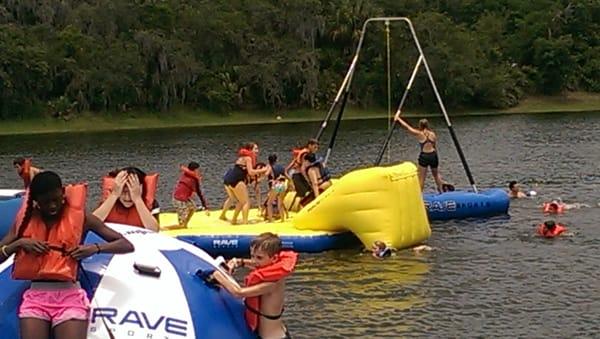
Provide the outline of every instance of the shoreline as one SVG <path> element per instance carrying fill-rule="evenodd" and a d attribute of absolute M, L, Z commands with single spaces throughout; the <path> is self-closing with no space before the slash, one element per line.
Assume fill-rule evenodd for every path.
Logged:
<path fill-rule="evenodd" d="M 188 110 L 184 108 L 161 114 L 153 113 L 137 113 L 133 112 L 117 114 L 103 113 L 99 116 L 91 113 L 84 113 L 68 121 L 48 118 L 44 118 L 4 121 L 0 124 L 0 136 L 44 134 L 141 130 L 230 126 L 239 126 L 312 122 L 321 122 L 324 118 L 327 111 L 303 110 L 293 110 L 277 113 L 283 117 L 277 120 L 278 115 L 274 113 L 255 111 L 232 112 L 226 115 L 201 111 Z M 590 93 L 573 92 L 560 97 L 529 97 L 516 107 L 501 110 L 489 109 L 470 109 L 454 111 L 449 111 L 450 117 L 491 116 L 519 114 L 543 114 L 600 112 L 600 94 Z M 388 119 L 388 114 L 383 110 L 367 110 L 347 109 L 342 120 L 359 120 Z M 409 118 L 422 117 L 442 117 L 441 113 L 427 113 L 409 110 L 404 116 Z M 336 110 L 331 118 L 335 121 Z"/>

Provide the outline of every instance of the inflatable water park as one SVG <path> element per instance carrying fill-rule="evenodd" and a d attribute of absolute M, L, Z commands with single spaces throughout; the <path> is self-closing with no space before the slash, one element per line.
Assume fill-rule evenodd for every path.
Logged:
<path fill-rule="evenodd" d="M 390 129 L 377 161 L 370 167 L 352 170 L 333 181 L 332 185 L 303 207 L 290 210 L 289 217 L 283 222 L 266 222 L 258 210 L 251 210 L 248 224 L 234 225 L 220 219 L 217 210 L 208 215 L 196 212 L 185 228 L 177 228 L 177 215 L 173 213 L 160 213 L 161 232 L 154 232 L 132 226 L 116 224 L 107 225 L 128 239 L 135 247 L 135 252 L 121 255 L 97 254 L 81 261 L 79 279 L 91 302 L 92 307 L 87 338 L 255 338 L 244 319 L 245 304 L 225 291 L 207 283 L 202 277 L 204 273 L 222 269 L 214 256 L 223 255 L 228 257 L 248 253 L 251 239 L 262 233 L 273 232 L 280 236 L 284 248 L 300 252 L 316 253 L 331 250 L 363 246 L 369 248 L 376 240 L 396 249 L 408 248 L 425 242 L 431 234 L 430 221 L 486 217 L 508 214 L 509 200 L 507 193 L 501 189 L 478 190 L 438 92 L 411 23 L 407 18 L 372 18 L 365 22 L 356 52 L 333 103 L 319 129 L 316 139 L 321 137 L 335 109 L 339 108 L 334 129 L 322 163 L 326 164 L 331 154 L 347 100 L 368 24 L 378 22 L 403 21 L 408 24 L 420 55 L 397 111 L 399 115 L 419 67 L 424 66 L 471 186 L 470 190 L 458 190 L 438 194 L 422 193 L 417 166 L 412 162 L 388 165 L 381 165 L 381 155 L 387 147 L 394 129 Z M 19 338 L 17 311 L 23 291 L 28 288 L 30 282 L 11 279 L 12 262 L 10 258 L 0 265 L 0 333 L 7 338 Z M 12 226 L 23 201 L 23 190 L 0 190 L 0 236 L 4 236 Z M 90 244 L 103 242 L 96 234 L 89 233 L 83 242 Z M 294 206 L 295 195 L 289 193 L 285 201 Z"/>

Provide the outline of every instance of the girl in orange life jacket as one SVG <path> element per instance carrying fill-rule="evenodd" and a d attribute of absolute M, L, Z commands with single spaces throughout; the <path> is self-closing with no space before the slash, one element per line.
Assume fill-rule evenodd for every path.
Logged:
<path fill-rule="evenodd" d="M 32 280 L 30 288 L 24 292 L 19 310 L 21 339 L 43 339 L 51 337 L 51 332 L 56 339 L 82 339 L 86 338 L 90 308 L 86 293 L 77 282 L 78 261 L 100 252 L 111 253 L 125 253 L 134 251 L 132 244 L 118 233 L 107 227 L 95 216 L 85 212 L 85 204 L 87 187 L 83 184 L 63 186 L 58 175 L 48 170 L 35 176 L 32 181 L 24 204 L 13 228 L 0 242 L 0 264 L 14 253 L 13 279 Z M 95 232 L 107 242 L 100 244 L 80 244 L 88 230 Z"/>
<path fill-rule="evenodd" d="M 282 251 L 282 243 L 280 238 L 272 233 L 264 233 L 252 240 L 250 248 L 252 260 L 233 258 L 226 265 L 232 269 L 247 266 L 253 270 L 245 277 L 245 287 L 241 287 L 232 281 L 223 272 L 215 271 L 212 276 L 222 286 L 235 296 L 245 299 L 246 310 L 245 314 L 247 322 L 251 329 L 257 332 L 258 336 L 262 338 L 291 338 L 281 318 L 284 310 L 285 278 L 293 272 L 297 259 L 297 253 L 290 251 Z"/>
<path fill-rule="evenodd" d="M 34 176 L 41 172 L 41 169 L 33 166 L 32 165 L 31 159 L 25 158 L 17 158 L 13 160 L 13 166 L 19 176 L 23 179 L 24 187 L 26 189 L 28 188 Z"/>
<path fill-rule="evenodd" d="M 562 234 L 567 231 L 567 228 L 560 224 L 555 223 L 555 222 L 551 220 L 543 223 L 538 226 L 537 231 L 538 235 L 539 235 L 546 238 L 553 238 L 558 236 Z"/>
<path fill-rule="evenodd" d="M 93 212 L 97 217 L 106 222 L 118 223 L 142 227 L 154 231 L 159 231 L 158 215 L 160 211 L 155 196 L 158 178 L 158 174 L 146 174 L 139 169 L 134 167 L 128 167 L 120 170 L 111 172 L 108 176 L 103 178 L 103 201 L 97 209 Z"/>
<path fill-rule="evenodd" d="M 202 179 L 200 172 L 199 165 L 197 162 L 190 162 L 187 167 L 181 165 L 181 171 L 182 173 L 175 187 L 173 195 L 173 204 L 177 211 L 179 227 L 185 228 L 196 210 L 196 206 L 193 200 L 193 195 L 196 194 L 199 198 L 203 207 L 206 211 L 206 215 L 210 215 L 206 200 L 200 186 L 200 183 Z"/>
<path fill-rule="evenodd" d="M 236 225 L 239 213 L 242 212 L 242 223 L 247 225 L 250 205 L 247 183 L 248 183 L 248 176 L 257 176 L 266 174 L 268 170 L 268 166 L 261 169 L 256 169 L 256 159 L 259 149 L 257 143 L 246 143 L 238 152 L 238 157 L 233 167 L 227 171 L 223 179 L 224 187 L 228 197 L 224 203 L 220 219 L 227 220 L 226 213 L 229 209 L 232 203 L 236 203 L 233 217 L 231 223 Z"/>
<path fill-rule="evenodd" d="M 442 187 L 444 183 L 438 169 L 439 162 L 436 143 L 437 143 L 437 137 L 435 132 L 430 127 L 427 119 L 421 119 L 419 122 L 418 129 L 414 128 L 406 122 L 400 117 L 398 112 L 394 120 L 399 123 L 418 139 L 421 151 L 418 158 L 418 175 L 422 191 L 423 189 L 428 168 L 429 168 L 434 179 L 439 193 L 443 192 Z"/>

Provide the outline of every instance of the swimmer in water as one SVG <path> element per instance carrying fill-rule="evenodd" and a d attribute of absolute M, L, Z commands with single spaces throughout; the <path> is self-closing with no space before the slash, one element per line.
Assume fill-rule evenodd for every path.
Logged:
<path fill-rule="evenodd" d="M 538 226 L 537 230 L 537 234 L 545 238 L 552 238 L 556 237 L 560 235 L 573 235 L 568 233 L 566 233 L 567 229 L 564 225 L 559 224 L 552 220 L 548 220 Z"/>
<path fill-rule="evenodd" d="M 508 193 L 509 197 L 515 199 L 524 198 L 528 197 L 526 196 L 528 195 L 521 191 L 519 184 L 515 181 L 511 181 L 509 184 L 509 188 Z"/>
<path fill-rule="evenodd" d="M 380 241 L 375 241 L 372 246 L 371 249 L 372 256 L 378 259 L 383 259 L 383 258 L 392 256 L 393 249 L 387 246 L 384 242 Z M 411 248 L 411 249 L 415 254 L 419 254 L 422 252 L 428 252 L 433 250 L 433 248 L 429 246 L 425 245 L 418 245 Z"/>
<path fill-rule="evenodd" d="M 561 213 L 566 210 L 585 208 L 590 208 L 591 206 L 587 204 L 581 203 L 564 203 L 561 198 L 559 198 L 551 201 L 551 202 L 542 204 L 546 213 Z"/>

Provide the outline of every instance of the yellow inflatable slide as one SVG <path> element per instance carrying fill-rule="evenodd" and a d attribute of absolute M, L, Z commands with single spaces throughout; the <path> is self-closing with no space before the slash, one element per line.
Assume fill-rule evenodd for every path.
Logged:
<path fill-rule="evenodd" d="M 203 212 L 196 212 L 186 228 L 160 231 L 194 244 L 213 254 L 237 255 L 248 252 L 251 239 L 258 234 L 265 232 L 276 232 L 282 239 L 284 246 L 300 252 L 319 252 L 332 249 L 346 248 L 357 244 L 356 237 L 369 249 L 375 240 L 383 241 L 390 247 L 399 249 L 406 248 L 423 242 L 431 235 L 427 216 L 419 186 L 416 166 L 412 163 L 406 162 L 395 166 L 366 168 L 353 171 L 334 181 L 333 185 L 318 197 L 298 212 L 290 212 L 290 217 L 284 222 L 277 221 L 270 223 L 264 221 L 258 210 L 251 210 L 249 223 L 245 225 L 233 225 L 218 218 L 220 211 L 212 211 L 209 217 Z M 160 217 L 160 224 L 164 227 L 177 224 L 176 213 L 162 213 Z"/>

